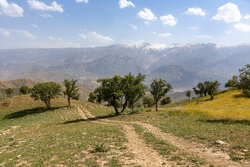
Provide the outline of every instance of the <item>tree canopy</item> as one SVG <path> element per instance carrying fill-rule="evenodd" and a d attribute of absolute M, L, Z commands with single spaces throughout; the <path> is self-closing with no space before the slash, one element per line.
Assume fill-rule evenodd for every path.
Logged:
<path fill-rule="evenodd" d="M 54 82 L 46 82 L 44 83 L 39 83 L 34 86 L 31 91 L 31 97 L 32 97 L 36 100 L 40 100 L 44 102 L 46 105 L 47 109 L 50 109 L 51 107 L 51 100 L 59 96 L 61 92 L 61 86 L 58 84 Z"/>
<path fill-rule="evenodd" d="M 209 81 L 204 81 L 206 82 L 201 83 L 203 82 L 199 82 L 196 87 L 193 88 L 193 89 L 195 93 L 196 94 L 200 96 L 200 97 L 209 95 L 211 97 L 211 101 L 213 99 L 217 92 L 220 85 L 218 81 L 213 82 Z"/>
<path fill-rule="evenodd" d="M 172 89 L 172 86 L 164 80 L 160 79 L 159 80 L 155 79 L 151 84 L 150 92 L 152 95 L 155 102 L 156 110 L 157 112 L 158 110 L 158 103 L 167 93 L 168 92 Z"/>
<path fill-rule="evenodd" d="M 68 106 L 71 106 L 71 98 L 77 100 L 79 100 L 79 94 L 78 92 L 79 90 L 76 84 L 77 82 L 77 80 L 73 80 L 73 79 L 70 81 L 66 79 L 65 78 L 64 82 L 63 82 L 66 89 L 63 92 L 64 95 L 67 96 L 68 104 Z"/>
<path fill-rule="evenodd" d="M 250 64 L 247 64 L 244 68 L 240 69 L 239 70 L 239 74 L 240 72 L 239 76 L 233 76 L 232 79 L 229 80 L 225 85 L 225 87 L 227 87 L 235 89 L 242 91 L 243 94 L 249 96 L 250 94 Z"/>
<path fill-rule="evenodd" d="M 185 95 L 187 97 L 190 99 L 192 93 L 191 90 L 188 90 Z"/>
<path fill-rule="evenodd" d="M 102 84 L 97 88 L 95 89 L 94 93 L 97 102 L 108 102 L 108 104 L 114 107 L 116 114 L 120 114 L 119 113 L 118 107 L 122 107 L 121 113 L 125 110 L 127 106 L 131 107 L 133 109 L 134 105 L 145 93 L 147 89 L 147 87 L 142 83 L 145 79 L 145 75 L 139 74 L 137 76 L 133 76 L 131 73 L 123 77 L 117 75 L 112 78 L 108 78 L 96 80 Z"/>
<path fill-rule="evenodd" d="M 22 94 L 29 94 L 31 90 L 30 89 L 28 86 L 22 86 L 21 88 L 20 86 L 19 92 Z"/>

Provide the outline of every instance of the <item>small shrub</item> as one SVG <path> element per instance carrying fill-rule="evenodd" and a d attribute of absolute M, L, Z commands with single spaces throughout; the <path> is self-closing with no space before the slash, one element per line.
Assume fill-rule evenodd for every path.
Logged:
<path fill-rule="evenodd" d="M 30 88 L 26 86 L 22 86 L 22 88 L 21 86 L 19 90 L 20 94 L 28 94 L 32 91 L 31 90 Z"/>
<path fill-rule="evenodd" d="M 154 100 L 151 98 L 147 96 L 146 95 L 143 99 L 143 104 L 144 108 L 149 107 L 155 106 L 154 105 Z"/>
<path fill-rule="evenodd" d="M 161 106 L 162 105 L 170 104 L 171 102 L 171 98 L 169 97 L 164 98 L 161 102 Z"/>
<path fill-rule="evenodd" d="M 138 114 L 144 110 L 141 108 L 137 108 L 133 110 L 128 114 Z"/>
<path fill-rule="evenodd" d="M 97 144 L 95 147 L 94 152 L 107 152 L 108 150 L 108 149 L 104 144 L 104 143 L 100 144 Z"/>
<path fill-rule="evenodd" d="M 146 109 L 145 112 L 152 112 L 152 109 Z"/>

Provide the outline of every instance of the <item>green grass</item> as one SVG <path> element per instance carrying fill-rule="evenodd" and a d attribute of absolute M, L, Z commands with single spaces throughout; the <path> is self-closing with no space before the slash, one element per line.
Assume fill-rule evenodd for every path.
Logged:
<path fill-rule="evenodd" d="M 144 139 L 147 144 L 152 145 L 153 149 L 157 151 L 160 155 L 164 156 L 168 161 L 173 161 L 179 165 L 183 165 L 187 166 L 192 165 L 190 166 L 203 165 L 205 164 L 205 161 L 197 156 L 189 155 L 183 152 L 178 148 L 174 146 L 169 144 L 165 141 L 158 138 L 153 135 L 153 134 L 146 131 L 140 125 L 136 124 L 134 124 L 135 131 Z"/>
<path fill-rule="evenodd" d="M 76 107 L 67 107 L 67 101 L 63 98 L 52 100 L 52 110 L 47 111 L 43 103 L 32 99 L 28 96 L 15 96 L 10 99 L 0 102 L 0 166 L 25 166 L 29 165 L 34 166 L 55 166 L 59 165 L 72 166 L 76 166 L 84 164 L 86 166 L 101 166 L 101 162 L 106 166 L 118 167 L 123 165 L 121 157 L 129 156 L 125 145 L 126 141 L 124 134 L 119 126 L 98 124 L 90 121 L 84 121 Z M 242 150 L 250 150 L 250 123 L 248 116 L 249 99 L 239 96 L 233 102 L 237 93 L 229 91 L 216 96 L 214 101 L 210 101 L 205 98 L 199 99 L 199 103 L 195 100 L 188 100 L 181 102 L 170 104 L 160 107 L 158 112 L 155 112 L 154 108 L 147 109 L 134 113 L 129 110 L 119 116 L 115 116 L 113 108 L 86 102 L 73 101 L 73 105 L 80 105 L 96 116 L 103 119 L 111 119 L 123 121 L 138 121 L 148 123 L 158 127 L 164 131 L 186 139 L 192 141 L 202 143 L 209 147 L 214 145 L 215 140 L 221 140 L 231 145 L 229 148 L 223 146 L 219 146 L 221 150 L 229 152 L 231 159 L 237 161 L 245 160 L 250 161 L 250 153 Z M 204 163 L 199 157 L 183 154 L 178 149 L 159 139 L 139 126 L 135 125 L 135 129 L 142 139 L 150 145 L 160 154 L 173 161 L 177 161 L 180 164 L 191 164 L 198 166 Z M 236 117 L 232 119 L 233 114 L 239 113 L 232 110 L 230 106 L 234 107 L 241 113 L 240 117 Z M 230 112 L 230 117 L 221 117 L 222 109 L 224 114 Z M 239 110 L 241 106 L 243 106 L 243 110 Z"/>
<path fill-rule="evenodd" d="M 65 99 L 61 99 L 53 100 L 52 105 L 54 109 L 48 111 L 43 108 L 44 104 L 37 101 L 33 101 L 29 96 L 17 96 L 10 99 L 12 101 L 8 107 L 4 106 L 0 106 L 0 166 L 14 166 L 18 165 L 23 166 L 56 166 L 60 165 L 69 166 L 76 166 L 84 164 L 87 166 L 101 166 L 100 162 L 106 162 L 106 166 L 118 164 L 118 165 L 122 163 L 117 160 L 126 152 L 123 153 L 123 149 L 126 142 L 125 136 L 118 126 L 97 124 L 90 121 L 82 121 L 81 117 L 78 113 L 76 108 L 72 107 L 65 107 L 67 103 Z M 98 145 L 102 150 L 96 150 Z M 114 152 L 119 152 L 119 154 L 115 154 Z"/>
<path fill-rule="evenodd" d="M 250 161 L 249 151 L 244 153 L 243 150 L 250 150 L 250 122 L 246 117 L 246 120 L 242 119 L 237 120 L 233 119 L 219 119 L 214 117 L 207 113 L 202 110 L 191 110 L 185 106 L 189 105 L 189 104 L 195 107 L 193 100 L 190 100 L 171 104 L 161 107 L 157 113 L 151 109 L 151 112 L 147 112 L 148 109 L 145 109 L 145 112 L 141 112 L 138 114 L 131 115 L 127 114 L 123 114 L 118 117 L 110 118 L 123 121 L 138 121 L 147 123 L 152 124 L 160 128 L 165 132 L 173 133 L 177 136 L 182 137 L 189 140 L 194 141 L 205 144 L 209 147 L 214 145 L 215 140 L 221 140 L 231 145 L 229 148 L 225 148 L 221 145 L 220 148 L 229 152 L 229 153 L 234 152 L 233 156 L 238 155 L 244 159 Z M 233 94 L 230 92 L 228 93 L 216 96 L 216 101 L 212 102 L 208 101 L 204 101 L 202 105 L 209 107 L 210 103 L 217 103 L 219 104 L 220 98 L 231 99 L 228 101 L 232 101 L 232 97 L 227 97 Z M 249 104 L 243 96 L 244 103 L 238 102 L 237 103 L 247 107 L 245 103 Z M 220 109 L 225 105 L 228 110 L 227 104 L 222 104 L 221 102 Z M 244 110 L 241 112 L 249 112 Z M 241 97 L 237 99 L 242 100 Z M 233 158 L 236 160 L 238 158 Z"/>

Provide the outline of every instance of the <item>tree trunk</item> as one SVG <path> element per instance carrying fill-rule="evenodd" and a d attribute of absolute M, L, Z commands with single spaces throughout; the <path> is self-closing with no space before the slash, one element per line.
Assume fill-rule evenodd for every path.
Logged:
<path fill-rule="evenodd" d="M 71 101 L 69 95 L 67 101 L 68 99 L 68 106 L 71 106 Z"/>
<path fill-rule="evenodd" d="M 126 109 L 127 105 L 127 99 L 124 104 L 121 112 L 125 112 L 123 111 Z"/>
<path fill-rule="evenodd" d="M 214 98 L 213 94 L 212 96 L 211 94 L 211 100 L 215 99 Z"/>
<path fill-rule="evenodd" d="M 114 107 L 116 116 L 117 115 L 119 115 L 119 112 L 117 107 L 115 105 Z"/>
<path fill-rule="evenodd" d="M 45 101 L 46 106 L 48 110 L 51 108 L 50 101 Z"/>
<path fill-rule="evenodd" d="M 158 111 L 158 101 L 156 101 L 156 111 Z"/>

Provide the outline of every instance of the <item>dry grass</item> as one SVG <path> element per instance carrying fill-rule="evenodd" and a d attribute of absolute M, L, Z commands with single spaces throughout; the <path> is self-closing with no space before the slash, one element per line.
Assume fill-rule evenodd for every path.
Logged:
<path fill-rule="evenodd" d="M 208 96 L 186 105 L 184 108 L 190 111 L 194 111 L 203 112 L 210 116 L 214 119 L 220 119 L 241 120 L 250 120 L 250 98 L 242 96 L 239 91 L 226 91 L 217 95 L 215 99 L 211 101 Z"/>

